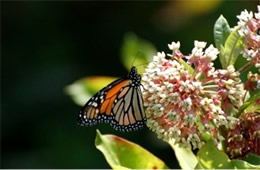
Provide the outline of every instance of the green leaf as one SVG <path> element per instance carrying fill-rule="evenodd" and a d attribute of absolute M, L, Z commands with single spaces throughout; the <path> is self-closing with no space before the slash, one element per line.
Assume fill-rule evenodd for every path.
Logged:
<path fill-rule="evenodd" d="M 223 68 L 227 68 L 230 65 L 234 65 L 235 61 L 236 63 L 237 58 L 243 49 L 243 37 L 239 35 L 238 30 L 241 28 L 238 28 L 232 32 L 228 37 L 225 43 L 224 49 L 224 53 L 221 57 L 220 55 L 220 61 L 222 65 Z"/>
<path fill-rule="evenodd" d="M 239 109 L 239 112 L 237 116 L 238 116 L 243 112 L 246 110 L 247 111 L 258 111 L 256 110 L 260 111 L 260 106 L 258 103 L 257 105 L 257 100 L 260 100 L 260 90 L 258 90 L 245 102 L 244 103 Z"/>
<path fill-rule="evenodd" d="M 218 150 L 215 145 L 213 141 L 214 140 L 209 140 L 199 151 L 197 155 L 197 157 L 199 162 L 197 166 L 196 165 L 196 169 L 200 168 L 211 169 L 233 169 L 233 166 L 230 159 L 228 157 L 224 152 Z"/>
<path fill-rule="evenodd" d="M 221 46 L 224 46 L 227 38 L 230 34 L 231 30 L 230 32 L 230 27 L 227 20 L 221 15 L 220 16 L 217 20 L 214 26 L 214 37 L 216 46 L 220 52 L 220 57 L 223 57 L 224 54 L 223 53 L 221 50 Z"/>
<path fill-rule="evenodd" d="M 130 70 L 132 66 L 144 65 L 151 61 L 153 56 L 156 55 L 156 49 L 153 44 L 136 36 L 134 33 L 127 33 L 124 38 L 124 40 L 121 49 L 121 60 L 126 68 L 129 70 Z M 138 72 L 141 73 L 145 72 L 144 71 L 144 67 L 140 67 L 142 68 L 138 68 Z"/>
<path fill-rule="evenodd" d="M 249 163 L 245 161 L 241 160 L 230 160 L 228 156 L 222 151 L 218 150 L 213 141 L 214 140 L 210 140 L 200 149 L 197 155 L 198 161 L 199 161 L 197 165 L 196 164 L 196 169 L 259 169 L 260 167 L 260 166 L 256 166 Z"/>
<path fill-rule="evenodd" d="M 256 154 L 249 153 L 246 157 L 245 161 L 246 161 L 251 164 L 256 165 L 260 165 L 260 156 L 254 155 Z"/>
<path fill-rule="evenodd" d="M 180 62 L 189 73 L 190 74 L 192 75 L 194 71 L 194 70 L 191 65 L 190 65 L 187 63 L 182 59 L 179 60 Z"/>
<path fill-rule="evenodd" d="M 233 165 L 235 169 L 260 169 L 260 166 L 258 166 L 250 164 L 249 163 L 242 160 L 232 160 L 231 162 Z"/>
<path fill-rule="evenodd" d="M 174 151 L 177 159 L 181 168 L 184 169 L 194 169 L 196 165 L 198 162 L 197 158 L 196 157 L 193 153 L 190 148 L 185 148 L 181 147 L 177 144 L 174 144 L 174 140 L 171 140 L 169 144 L 170 144 Z"/>
<path fill-rule="evenodd" d="M 102 76 L 93 76 L 89 77 L 83 78 L 65 87 L 65 93 L 71 97 L 75 103 L 81 106 L 82 106 L 89 100 L 92 95 L 102 88 L 116 79 L 116 77 Z"/>
<path fill-rule="evenodd" d="M 96 147 L 104 154 L 105 158 L 110 166 L 114 169 L 168 169 L 164 162 L 140 146 L 136 144 L 119 137 L 114 135 L 102 135 L 97 129 L 97 133 L 95 143 Z"/>

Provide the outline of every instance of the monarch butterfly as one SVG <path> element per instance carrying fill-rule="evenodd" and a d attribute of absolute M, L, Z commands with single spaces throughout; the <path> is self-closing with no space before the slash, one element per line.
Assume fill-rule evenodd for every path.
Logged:
<path fill-rule="evenodd" d="M 124 78 L 120 78 L 114 81 L 102 89 L 93 96 L 85 105 L 80 112 L 78 116 L 78 121 L 79 125 L 84 126 L 89 126 L 104 122 L 105 123 L 109 123 L 115 129 L 120 131 L 127 132 L 135 130 L 142 128 L 145 122 L 146 118 L 143 106 L 143 100 L 141 92 L 141 76 L 137 72 L 136 67 L 132 67 L 128 75 Z"/>

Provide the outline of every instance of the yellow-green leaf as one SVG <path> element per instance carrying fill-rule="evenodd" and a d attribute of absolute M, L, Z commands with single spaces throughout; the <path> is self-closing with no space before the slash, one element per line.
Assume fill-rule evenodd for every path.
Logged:
<path fill-rule="evenodd" d="M 124 38 L 124 40 L 121 49 L 121 60 L 126 68 L 129 70 L 130 70 L 132 66 L 144 65 L 151 61 L 153 56 L 156 54 L 156 49 L 153 44 L 152 44 L 148 41 L 142 39 L 138 37 L 133 33 L 127 33 Z M 139 67 L 138 70 L 139 74 L 143 73 L 144 71 L 144 67 Z"/>
<path fill-rule="evenodd" d="M 239 35 L 238 30 L 240 29 L 239 27 L 233 31 L 228 37 L 225 43 L 224 50 L 224 55 L 220 56 L 220 60 L 223 68 L 227 68 L 230 65 L 234 65 L 237 59 L 237 58 L 240 54 L 243 49 L 243 37 Z"/>
<path fill-rule="evenodd" d="M 72 98 L 75 103 L 81 106 L 82 106 L 89 100 L 92 95 L 104 87 L 111 82 L 116 79 L 116 77 L 102 76 L 92 76 L 84 78 L 83 78 L 74 82 L 66 87 L 65 88 L 65 93 L 68 94 Z"/>
<path fill-rule="evenodd" d="M 111 168 L 116 169 L 168 169 L 164 162 L 140 146 L 134 143 L 120 137 L 113 135 L 102 135 L 97 129 L 97 133 L 95 143 L 96 147 L 102 152 Z"/>
<path fill-rule="evenodd" d="M 190 65 L 182 59 L 179 59 L 180 62 L 189 73 L 190 74 L 192 75 L 194 72 L 194 70 L 191 65 Z"/>
<path fill-rule="evenodd" d="M 199 151 L 197 155 L 198 160 L 199 162 L 197 166 L 197 168 L 199 168 L 203 167 L 203 169 L 233 169 L 233 164 L 232 166 L 231 161 L 228 157 L 224 152 L 218 150 L 215 145 L 213 141 L 214 140 L 209 140 Z"/>
<path fill-rule="evenodd" d="M 198 162 L 197 158 L 196 157 L 193 153 L 190 148 L 185 148 L 178 146 L 180 145 L 174 144 L 174 140 L 171 140 L 169 144 L 170 144 L 174 151 L 177 159 L 181 168 L 184 169 L 194 169 Z"/>
<path fill-rule="evenodd" d="M 218 150 L 213 141 L 214 140 L 209 140 L 199 151 L 197 154 L 198 162 L 197 166 L 196 164 L 196 169 L 259 169 L 260 167 L 260 166 L 253 165 L 245 161 L 241 160 L 230 160 L 228 156 L 227 156 L 225 152 Z"/>

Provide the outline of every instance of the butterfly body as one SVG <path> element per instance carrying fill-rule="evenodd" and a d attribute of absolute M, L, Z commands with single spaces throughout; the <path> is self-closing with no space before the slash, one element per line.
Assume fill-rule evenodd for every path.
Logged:
<path fill-rule="evenodd" d="M 125 78 L 121 78 L 116 80 L 105 87 L 95 94 L 85 105 L 80 112 L 78 118 L 78 123 L 83 126 L 89 126 L 94 125 L 98 123 L 110 123 L 113 128 L 117 130 L 126 132 L 136 130 L 142 128 L 145 122 L 146 118 L 144 111 L 143 104 L 143 100 L 140 85 L 141 87 L 141 76 L 137 72 L 136 68 L 132 67 L 130 72 Z"/>

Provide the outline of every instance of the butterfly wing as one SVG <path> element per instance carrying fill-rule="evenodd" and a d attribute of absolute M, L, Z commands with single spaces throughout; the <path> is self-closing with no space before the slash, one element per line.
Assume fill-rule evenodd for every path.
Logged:
<path fill-rule="evenodd" d="M 112 118 L 111 113 L 110 115 L 108 106 L 112 104 L 111 103 L 116 93 L 116 89 L 117 90 L 121 88 L 120 87 L 126 84 L 128 82 L 124 79 L 123 78 L 116 80 L 105 87 L 96 93 L 84 106 L 80 112 L 78 116 L 78 124 L 84 126 L 89 126 L 94 125 L 98 123 L 102 123 L 103 122 L 108 123 Z M 113 94 L 111 93 L 115 93 L 115 94 Z"/>
<path fill-rule="evenodd" d="M 143 127 L 144 123 L 146 119 L 143 106 L 143 99 L 141 95 L 141 90 L 139 86 L 125 86 L 120 92 L 117 97 L 117 100 L 116 98 L 112 111 L 113 116 L 114 114 L 114 118 L 112 121 L 112 126 L 117 130 L 124 131 L 128 132 L 129 131 L 137 130 Z"/>
<path fill-rule="evenodd" d="M 146 119 L 143 106 L 143 100 L 140 86 L 141 76 L 137 74 L 137 71 L 135 67 L 133 67 L 126 78 L 123 78 L 116 80 L 95 94 L 85 105 L 80 112 L 78 117 L 78 121 L 80 125 L 85 126 L 90 126 L 101 122 L 110 123 L 116 130 L 125 131 L 129 131 L 136 130 L 143 127 L 144 123 Z"/>

